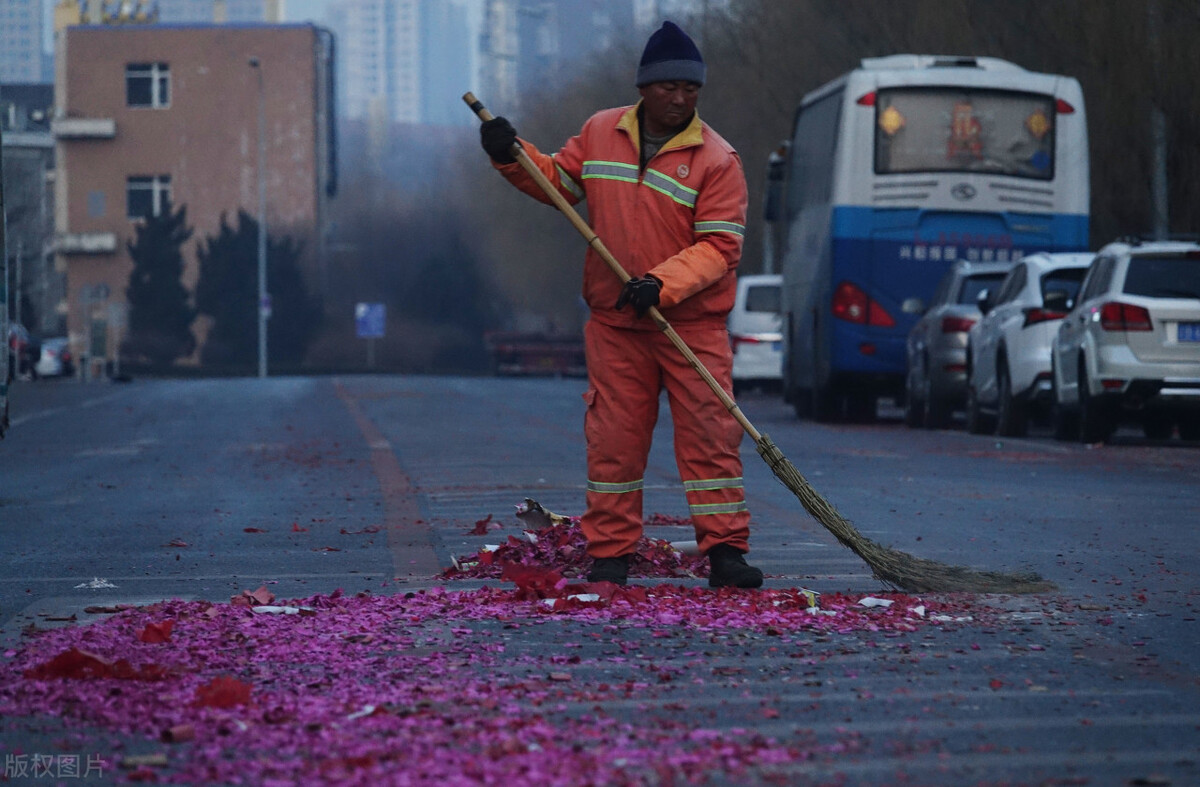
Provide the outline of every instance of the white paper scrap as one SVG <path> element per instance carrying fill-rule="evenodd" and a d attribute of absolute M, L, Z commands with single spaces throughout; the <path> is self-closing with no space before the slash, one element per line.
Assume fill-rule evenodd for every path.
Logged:
<path fill-rule="evenodd" d="M 858 603 L 863 606 L 870 608 L 877 607 L 882 607 L 886 608 L 891 606 L 894 602 L 893 600 L 876 598 L 877 597 L 865 597 L 858 602 Z"/>
<path fill-rule="evenodd" d="M 75 586 L 76 589 L 95 589 L 116 588 L 117 586 L 109 582 L 106 579 L 97 577 L 92 580 L 87 582 L 81 583 Z"/>

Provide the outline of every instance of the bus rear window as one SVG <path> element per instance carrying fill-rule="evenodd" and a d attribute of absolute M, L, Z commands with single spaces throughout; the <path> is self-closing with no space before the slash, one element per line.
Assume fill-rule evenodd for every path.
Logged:
<path fill-rule="evenodd" d="M 971 88 L 918 87 L 882 89 L 877 92 L 875 127 L 875 173 L 880 174 L 947 172 L 986 173 L 1044 180 L 1052 180 L 1054 173 L 1055 104 L 1053 97 L 1038 94 Z"/>

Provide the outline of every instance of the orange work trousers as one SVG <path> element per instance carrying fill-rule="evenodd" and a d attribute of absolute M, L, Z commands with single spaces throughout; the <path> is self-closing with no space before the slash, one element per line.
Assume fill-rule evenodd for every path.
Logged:
<path fill-rule="evenodd" d="M 643 479 L 658 413 L 660 393 L 665 387 L 673 423 L 675 454 L 700 550 L 704 553 L 721 542 L 748 552 L 749 514 L 745 500 L 739 447 L 744 431 L 696 371 L 661 331 L 617 328 L 590 319 L 584 328 L 589 385 L 585 421 L 588 472 L 587 507 L 580 523 L 593 559 L 631 554 L 643 530 Z M 725 327 L 687 327 L 675 329 L 727 393 L 731 388 L 732 352 Z"/>

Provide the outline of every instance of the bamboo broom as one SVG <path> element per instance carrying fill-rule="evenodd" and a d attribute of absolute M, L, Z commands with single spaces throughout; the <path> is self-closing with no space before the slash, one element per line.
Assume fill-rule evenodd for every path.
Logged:
<path fill-rule="evenodd" d="M 758 452 L 780 482 L 790 490 L 813 518 L 868 564 L 876 578 L 897 588 L 911 592 L 949 592 L 1028 593 L 1052 590 L 1056 586 L 1033 573 L 1000 573 L 944 564 L 881 545 L 863 535 L 815 490 L 766 434 L 760 433 L 657 309 L 651 306 L 647 315 L 683 355 L 754 442 Z M 631 278 L 587 223 L 538 168 L 519 144 L 514 143 L 511 154 L 624 284 Z M 462 99 L 483 122 L 494 117 L 469 91 Z"/>

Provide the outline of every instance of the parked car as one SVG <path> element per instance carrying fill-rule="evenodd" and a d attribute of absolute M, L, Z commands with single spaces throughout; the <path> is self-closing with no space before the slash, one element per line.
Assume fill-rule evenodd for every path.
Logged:
<path fill-rule="evenodd" d="M 68 376 L 74 374 L 74 364 L 69 342 L 66 337 L 54 337 L 42 341 L 40 355 L 34 367 L 38 375 L 43 377 Z"/>
<path fill-rule="evenodd" d="M 8 335 L 9 349 L 9 379 L 21 379 L 36 378 L 35 364 L 40 350 L 40 343 L 21 323 L 10 323 Z"/>
<path fill-rule="evenodd" d="M 735 393 L 752 386 L 777 387 L 781 384 L 782 370 L 782 339 L 781 294 L 782 276 L 771 274 L 753 274 L 738 277 L 735 303 L 728 319 L 728 327 L 733 353 L 732 379 Z"/>
<path fill-rule="evenodd" d="M 964 407 L 966 395 L 966 351 L 968 330 L 982 317 L 977 300 L 982 291 L 996 288 L 1013 264 L 1009 263 L 958 260 L 944 275 L 927 309 L 921 304 L 916 309 L 925 311 L 908 334 L 906 346 L 907 360 L 905 422 L 912 427 L 941 428 L 949 426 L 953 411 Z"/>
<path fill-rule="evenodd" d="M 1200 441 L 1200 243 L 1172 241 L 1120 241 L 1103 247 L 1089 270 L 1076 304 L 1058 329 L 1052 349 L 1056 436 L 1065 440 L 1075 436 L 1086 442 L 1105 441 L 1125 418 L 1139 420 L 1146 436 L 1155 439 L 1170 438 L 1177 424 L 1181 438 Z"/>
<path fill-rule="evenodd" d="M 1050 347 L 1061 319 L 1065 317 L 1095 253 L 1036 253 L 1023 258 L 1013 266 L 995 292 L 988 290 L 982 293 L 980 308 L 983 316 L 969 331 L 967 354 L 967 429 L 973 433 L 995 432 L 1009 437 L 1026 434 L 1030 412 L 1048 416 L 1051 400 Z"/>

